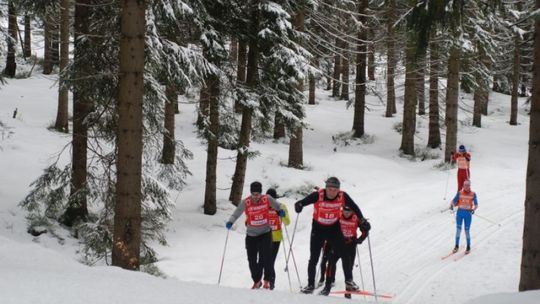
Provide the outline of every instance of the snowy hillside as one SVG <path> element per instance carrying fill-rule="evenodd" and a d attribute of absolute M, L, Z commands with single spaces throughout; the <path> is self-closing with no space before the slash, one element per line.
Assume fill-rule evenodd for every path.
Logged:
<path fill-rule="evenodd" d="M 471 127 L 470 96 L 461 101 L 458 143 L 466 146 L 472 154 L 471 171 L 472 189 L 478 193 L 479 208 L 472 224 L 472 253 L 456 261 L 453 257 L 441 260 L 453 247 L 455 229 L 454 215 L 445 210 L 456 191 L 456 168 L 449 171 L 438 169 L 441 159 L 411 160 L 399 157 L 398 149 L 401 137 L 393 128 L 401 119 L 401 112 L 393 118 L 383 118 L 384 107 L 374 96 L 368 96 L 369 110 L 366 115 L 366 130 L 370 139 L 366 143 L 332 140 L 351 129 L 353 112 L 344 102 L 330 99 L 327 91 L 318 91 L 318 105 L 306 107 L 308 128 L 304 133 L 304 161 L 309 169 L 301 171 L 284 167 L 288 153 L 288 144 L 269 142 L 251 144 L 262 155 L 248 162 L 245 193 L 250 182 L 256 180 L 262 182 L 263 188 L 276 187 L 279 195 L 288 194 L 279 200 L 287 205 L 293 222 L 287 229 L 292 234 L 295 217 L 293 202 L 302 197 L 297 193 L 321 185 L 328 176 L 336 175 L 341 181 L 342 189 L 352 197 L 372 224 L 371 241 L 377 292 L 394 295 L 392 303 L 495 303 L 508 298 L 493 296 L 467 302 L 475 297 L 496 293 L 517 291 L 520 265 L 528 131 L 528 119 L 521 99 L 518 126 L 508 126 L 510 97 L 495 93 L 490 96 L 490 115 L 483 118 L 483 129 Z M 195 155 L 188 163 L 191 172 L 186 189 L 175 196 L 176 209 L 167 234 L 169 247 L 156 246 L 160 260 L 158 266 L 169 278 L 164 279 L 104 266 L 89 267 L 78 263 L 77 242 L 64 232 L 62 241 L 48 234 L 35 238 L 26 233 L 25 213 L 17 206 L 26 194 L 29 185 L 69 142 L 71 137 L 46 130 L 55 118 L 57 91 L 53 78 L 39 75 L 29 79 L 11 80 L 0 91 L 0 303 L 294 303 L 344 303 L 340 296 L 330 297 L 291 295 L 284 267 L 284 254 L 280 252 L 276 264 L 276 292 L 246 290 L 251 284 L 244 245 L 245 229 L 239 219 L 230 234 L 220 288 L 216 286 L 226 233 L 224 223 L 235 208 L 227 201 L 234 162 L 236 152 L 220 149 L 218 171 L 218 213 L 214 216 L 202 215 L 205 175 L 206 147 L 194 133 L 195 108 L 193 104 L 181 103 L 181 114 L 176 117 L 176 135 Z M 302 284 L 306 284 L 312 207 L 307 207 L 299 216 L 293 251 Z M 355 282 L 367 290 L 373 290 L 368 247 L 366 242 L 359 247 L 361 266 L 354 269 Z M 427 137 L 428 117 L 418 118 L 418 132 L 415 139 L 419 149 L 423 151 Z M 512 298 L 514 303 L 534 303 L 540 292 L 531 292 Z M 300 288 L 293 265 L 289 276 L 295 292 Z M 342 273 L 338 270 L 335 291 L 344 289 Z M 11 118 L 16 107 L 18 111 L 17 119 Z M 61 157 L 69 156 L 69 146 Z M 375 299 L 359 297 L 358 300 L 371 301 Z M 439 150 L 429 153 L 441 155 Z"/>

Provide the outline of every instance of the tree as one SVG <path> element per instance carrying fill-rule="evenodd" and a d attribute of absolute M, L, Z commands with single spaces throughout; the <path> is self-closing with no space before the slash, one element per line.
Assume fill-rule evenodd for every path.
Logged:
<path fill-rule="evenodd" d="M 418 114 L 421 115 L 425 115 L 425 56 L 422 56 L 424 57 L 418 59 L 418 64 L 416 78 L 417 102 L 418 100 Z"/>
<path fill-rule="evenodd" d="M 387 10 L 387 21 L 386 19 L 387 27 L 387 36 L 386 40 L 387 50 L 387 96 L 386 117 L 392 117 L 396 112 L 396 106 L 395 93 L 394 80 L 396 64 L 395 47 L 395 32 L 394 25 L 396 17 L 396 5 L 395 0 L 386 0 Z"/>
<path fill-rule="evenodd" d="M 366 83 L 367 82 L 366 73 L 367 33 L 368 30 L 366 12 L 368 8 L 368 0 L 360 0 L 358 7 L 359 21 L 361 25 L 358 30 L 357 36 L 358 38 L 356 62 L 356 73 L 355 96 L 355 100 L 353 124 L 354 137 L 359 138 L 363 136 L 365 132 L 364 127 L 365 105 Z"/>
<path fill-rule="evenodd" d="M 540 0 L 536 0 L 536 10 L 534 28 L 534 52 L 533 81 L 531 101 L 529 141 L 529 150 L 526 181 L 525 214 L 523 236 L 523 243 L 520 278 L 519 289 L 521 291 L 540 289 L 540 260 L 538 256 L 540 249 L 539 235 L 540 231 L 540 175 L 537 173 L 540 172 L 540 20 L 537 13 L 540 9 Z"/>
<path fill-rule="evenodd" d="M 521 69 L 521 61 L 520 57 L 521 47 L 521 35 L 518 30 L 514 35 L 513 65 L 512 72 L 512 83 L 511 106 L 510 120 L 509 123 L 511 125 L 517 125 L 518 99 L 518 94 L 521 79 L 520 75 Z M 522 5 L 521 1 L 516 1 L 516 7 L 518 11 L 522 11 Z"/>
<path fill-rule="evenodd" d="M 112 255 L 112 264 L 126 269 L 139 270 L 140 262 L 141 228 L 141 206 L 142 200 L 141 187 L 142 147 L 142 131 L 143 121 L 142 116 L 144 88 L 143 83 L 145 56 L 145 49 L 146 1 L 140 0 L 126 0 L 121 2 L 120 28 L 121 32 L 120 44 L 119 63 L 118 133 L 117 137 L 118 145 L 118 152 L 115 214 L 114 219 L 114 231 Z"/>
<path fill-rule="evenodd" d="M 17 65 L 15 61 L 15 56 L 16 52 L 15 49 L 17 41 L 17 14 L 13 0 L 9 0 L 8 3 L 8 32 L 9 36 L 7 40 L 7 44 L 8 50 L 6 60 L 6 66 L 4 70 L 4 75 L 11 78 L 15 77 Z"/>
<path fill-rule="evenodd" d="M 445 118 L 446 129 L 445 162 L 451 162 L 451 153 L 455 151 L 457 143 L 457 130 L 458 108 L 459 84 L 459 69 L 460 49 L 456 46 L 452 46 L 450 50 L 450 55 L 448 61 L 447 91 L 446 98 L 446 120 Z"/>
<path fill-rule="evenodd" d="M 32 55 L 31 34 L 31 17 L 29 14 L 25 14 L 24 19 L 25 28 L 24 31 L 24 57 L 27 58 L 31 56 Z"/>
<path fill-rule="evenodd" d="M 439 100 L 438 102 L 439 89 L 438 76 L 440 72 L 439 61 L 439 52 L 437 42 L 430 42 L 430 56 L 429 63 L 430 61 L 429 82 L 430 85 L 429 90 L 429 129 L 428 142 L 427 146 L 433 149 L 440 147 L 441 143 L 440 127 L 439 122 Z"/>
<path fill-rule="evenodd" d="M 407 30 L 407 46 L 405 52 L 406 55 L 405 60 L 406 75 L 405 76 L 405 91 L 402 128 L 402 139 L 400 149 L 403 154 L 413 156 L 415 155 L 414 142 L 414 137 L 416 130 L 416 77 L 417 57 L 416 40 L 418 39 L 412 30 Z"/>
<path fill-rule="evenodd" d="M 173 164 L 175 159 L 176 152 L 175 133 L 175 108 L 177 103 L 178 97 L 178 92 L 176 86 L 173 84 L 168 84 L 166 87 L 166 92 L 167 100 L 165 103 L 164 124 L 163 145 L 162 153 L 161 162 L 165 164 Z"/>
<path fill-rule="evenodd" d="M 55 126 L 55 130 L 66 133 L 69 131 L 68 122 L 68 94 L 69 92 L 65 84 L 65 78 L 67 73 L 66 69 L 69 63 L 69 48 L 70 26 L 70 0 L 61 0 L 61 19 L 60 30 L 61 46 L 59 68 L 60 67 L 58 105 Z"/>

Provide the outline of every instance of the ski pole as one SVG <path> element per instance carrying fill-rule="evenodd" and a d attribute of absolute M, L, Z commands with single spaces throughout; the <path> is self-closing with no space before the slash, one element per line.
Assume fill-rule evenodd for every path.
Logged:
<path fill-rule="evenodd" d="M 500 228 L 501 226 L 501 224 L 490 219 L 477 214 L 478 213 L 474 213 L 475 216 L 479 217 L 479 218 L 491 223 L 499 226 Z"/>
<path fill-rule="evenodd" d="M 357 256 L 358 264 L 360 275 L 362 290 L 365 290 L 364 284 L 363 273 L 361 265 L 360 257 L 359 253 L 358 246 L 356 246 L 356 252 Z M 364 298 L 366 298 L 366 295 L 364 295 Z"/>
<path fill-rule="evenodd" d="M 447 172 L 447 176 L 445 189 L 445 193 L 443 199 L 444 200 L 446 201 L 446 199 L 448 187 L 450 173 L 450 169 L 448 169 Z"/>
<path fill-rule="evenodd" d="M 378 302 L 377 295 L 376 283 L 375 279 L 374 270 L 372 253 L 370 239 L 369 234 L 367 238 L 368 240 L 368 244 L 370 259 L 372 272 L 373 284 L 375 297 L 375 301 L 376 303 Z"/>
<path fill-rule="evenodd" d="M 289 273 L 287 268 L 285 268 L 285 272 L 287 272 L 288 281 L 290 290 L 291 294 L 292 292 L 292 286 L 290 277 L 290 273 Z M 283 249 L 285 260 L 287 259 L 286 244 L 285 240 L 282 236 Z M 282 221 L 282 227 L 286 227 L 285 226 Z"/>
<path fill-rule="evenodd" d="M 297 214 L 297 217 L 295 221 L 294 231 L 293 232 L 292 239 L 289 238 L 288 230 L 286 226 L 285 227 L 285 231 L 287 239 L 289 242 L 289 254 L 286 258 L 286 271 L 288 271 L 288 262 L 291 255 L 292 257 L 294 266 L 300 288 L 302 287 L 302 286 L 298 270 L 297 265 L 294 254 L 292 250 L 293 243 L 297 226 L 298 221 L 299 217 L 299 214 Z"/>
<path fill-rule="evenodd" d="M 218 287 L 220 284 L 222 273 L 224 262 L 226 250 L 228 241 L 229 235 L 230 230 L 227 230 L 226 238 L 224 247 L 223 254 L 221 262 L 220 271 L 218 281 Z"/>

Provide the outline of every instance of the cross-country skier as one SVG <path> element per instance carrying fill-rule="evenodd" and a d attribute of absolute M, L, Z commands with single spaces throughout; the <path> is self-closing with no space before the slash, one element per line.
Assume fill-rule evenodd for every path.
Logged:
<path fill-rule="evenodd" d="M 344 253 L 350 260 L 351 273 L 353 267 L 356 255 L 356 245 L 362 243 L 367 237 L 371 227 L 369 222 L 364 219 L 360 219 L 355 215 L 350 207 L 344 205 L 342 212 L 340 220 L 339 219 L 341 230 L 345 239 Z M 336 265 L 340 257 L 336 255 L 333 251 L 331 251 L 329 261 L 325 286 L 320 292 L 321 295 L 327 295 L 331 292 L 332 284 L 335 281 Z M 362 233 L 360 237 L 357 238 L 357 231 L 359 227 Z"/>
<path fill-rule="evenodd" d="M 458 207 L 456 214 L 456 227 L 455 246 L 452 253 L 456 253 L 459 249 L 461 228 L 464 221 L 465 227 L 465 232 L 467 245 L 466 249 L 465 254 L 469 253 L 471 249 L 470 228 L 472 220 L 472 215 L 478 207 L 478 202 L 476 193 L 471 190 L 470 186 L 471 184 L 469 180 L 466 180 L 463 185 L 463 189 L 458 192 L 454 198 L 450 207 L 453 210 L 454 207 Z"/>
<path fill-rule="evenodd" d="M 290 220 L 288 210 L 285 204 L 279 202 L 280 208 L 285 212 L 285 216 L 283 218 L 283 222 L 279 215 L 277 210 L 273 208 L 270 209 L 269 214 L 269 219 L 270 225 L 272 229 L 272 244 L 270 260 L 271 260 L 272 273 L 274 274 L 274 277 L 270 278 L 269 283 L 270 284 L 269 289 L 273 291 L 275 284 L 275 261 L 279 251 L 281 241 L 283 240 L 282 225 L 282 221 L 284 225 L 290 225 Z M 275 189 L 271 188 L 266 191 L 267 196 L 277 199 L 277 194 Z"/>
<path fill-rule="evenodd" d="M 243 212 L 246 216 L 246 236 L 245 241 L 249 267 L 253 281 L 252 289 L 257 289 L 261 287 L 268 289 L 271 287 L 270 281 L 276 277 L 270 260 L 272 241 L 269 211 L 271 207 L 275 209 L 280 217 L 285 217 L 285 211 L 281 209 L 280 204 L 273 198 L 267 195 L 262 195 L 262 186 L 260 182 L 254 181 L 250 186 L 251 195 L 241 201 L 226 224 L 226 229 L 231 229 L 235 221 L 239 218 Z M 264 282 L 260 282 L 264 271 Z"/>
<path fill-rule="evenodd" d="M 325 241 L 329 244 L 338 256 L 342 258 L 347 290 L 358 290 L 358 287 L 353 280 L 351 261 L 349 257 L 345 254 L 345 241 L 340 228 L 339 220 L 343 206 L 349 206 L 360 220 L 364 218 L 359 208 L 346 192 L 340 190 L 340 181 L 335 177 L 331 177 L 326 180 L 326 188 L 312 193 L 307 196 L 303 199 L 295 203 L 295 212 L 300 213 L 304 206 L 314 204 L 314 208 L 312 226 L 310 241 L 310 258 L 308 264 L 308 285 L 302 289 L 302 293 L 313 293 L 316 273 L 316 266 L 320 255 L 321 249 Z"/>
<path fill-rule="evenodd" d="M 457 172 L 458 192 L 462 189 L 464 181 L 470 179 L 470 165 L 471 155 L 467 151 L 464 145 L 460 145 L 458 151 L 452 154 L 452 161 L 456 161 L 458 168 Z"/>

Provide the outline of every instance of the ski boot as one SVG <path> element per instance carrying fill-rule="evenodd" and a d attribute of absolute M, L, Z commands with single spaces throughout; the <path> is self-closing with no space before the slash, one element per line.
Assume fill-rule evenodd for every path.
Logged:
<path fill-rule="evenodd" d="M 257 289 L 261 288 L 262 284 L 262 282 L 261 281 L 257 281 L 256 283 L 255 281 L 251 288 L 252 289 Z"/>
<path fill-rule="evenodd" d="M 470 246 L 468 245 L 466 248 L 465 254 L 469 254 L 471 250 Z"/>
<path fill-rule="evenodd" d="M 301 293 L 308 294 L 312 294 L 314 290 L 315 289 L 313 285 L 309 285 L 305 286 L 305 287 L 301 289 Z"/>
<path fill-rule="evenodd" d="M 459 246 L 456 245 L 452 251 L 452 253 L 456 253 L 459 249 Z"/>
<path fill-rule="evenodd" d="M 270 289 L 271 285 L 270 281 L 266 280 L 265 279 L 262 287 L 265 289 Z"/>
<path fill-rule="evenodd" d="M 359 290 L 359 286 L 358 285 L 357 286 L 355 282 L 351 280 L 352 281 L 346 281 L 345 283 L 346 287 L 346 291 L 355 291 Z"/>
<path fill-rule="evenodd" d="M 326 284 L 323 289 L 319 292 L 319 295 L 328 296 L 330 294 L 331 288 L 332 288 L 330 284 Z"/>

